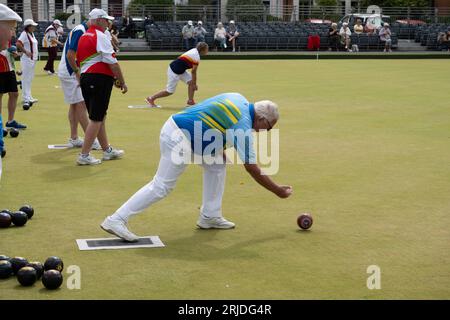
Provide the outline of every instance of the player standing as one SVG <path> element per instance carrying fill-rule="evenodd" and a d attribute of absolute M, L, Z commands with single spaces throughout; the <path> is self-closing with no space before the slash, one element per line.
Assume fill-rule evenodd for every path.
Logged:
<path fill-rule="evenodd" d="M 70 137 L 68 143 L 70 148 L 71 147 L 81 148 L 83 144 L 83 140 L 78 135 L 78 124 L 80 124 L 85 133 L 89 122 L 89 121 L 86 107 L 79 83 L 80 75 L 80 70 L 77 65 L 76 60 L 76 56 L 79 40 L 88 28 L 88 23 L 82 23 L 71 30 L 65 43 L 60 63 L 58 69 L 58 75 L 64 95 L 65 102 L 69 105 L 68 117 L 70 126 Z M 102 148 L 96 138 L 91 149 L 99 150 Z"/>
<path fill-rule="evenodd" d="M 76 58 L 81 68 L 80 84 L 82 92 L 88 111 L 90 120 L 85 133 L 85 137 L 81 153 L 76 161 L 80 165 L 93 165 L 100 164 L 101 160 L 90 155 L 90 150 L 95 139 L 97 136 L 103 151 L 103 160 L 111 160 L 119 158 L 124 154 L 123 150 L 114 149 L 109 145 L 105 127 L 106 115 L 114 82 L 114 77 L 118 79 L 122 93 L 126 93 L 128 90 L 120 67 L 117 60 L 111 43 L 104 32 L 108 26 L 108 20 L 113 20 L 114 18 L 108 15 L 104 10 L 95 8 L 89 14 L 90 22 L 90 26 L 84 35 L 80 38 L 77 50 Z"/>
<path fill-rule="evenodd" d="M 12 10 L 8 7 L 6 5 L 0 4 L 0 51 L 7 49 L 12 36 L 15 35 L 16 30 L 17 22 L 21 22 L 22 20 L 19 15 Z M 3 136 L 1 133 L 0 138 L 0 180 L 2 173 L 2 162 L 1 158 L 3 158 L 5 154 L 4 146 L 3 141 Z M 2 128 L 2 117 L 0 113 L 0 125 Z M 0 76 L 0 83 L 2 80 Z"/>

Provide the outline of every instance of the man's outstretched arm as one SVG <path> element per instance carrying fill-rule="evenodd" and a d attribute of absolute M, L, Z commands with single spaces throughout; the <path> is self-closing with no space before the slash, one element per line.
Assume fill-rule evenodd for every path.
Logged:
<path fill-rule="evenodd" d="M 244 164 L 246 170 L 253 178 L 257 182 L 268 190 L 274 193 L 281 198 L 287 198 L 291 195 L 293 191 L 291 186 L 281 185 L 276 184 L 269 176 L 263 174 L 261 168 L 256 164 Z"/>

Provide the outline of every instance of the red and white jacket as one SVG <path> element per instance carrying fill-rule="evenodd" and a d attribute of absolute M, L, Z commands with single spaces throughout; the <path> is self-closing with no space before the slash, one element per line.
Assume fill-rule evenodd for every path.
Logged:
<path fill-rule="evenodd" d="M 14 59 L 8 51 L 6 48 L 5 50 L 1 51 L 0 54 L 0 73 L 14 71 L 14 67 L 12 59 Z M 12 46 L 11 45 L 11 42 L 9 42 L 8 47 Z"/>
<path fill-rule="evenodd" d="M 87 30 L 79 40 L 77 54 L 77 62 L 81 68 L 81 73 L 103 74 L 114 77 L 109 65 L 114 64 L 118 62 L 115 55 L 112 45 L 110 41 L 100 27 L 94 25 Z"/>

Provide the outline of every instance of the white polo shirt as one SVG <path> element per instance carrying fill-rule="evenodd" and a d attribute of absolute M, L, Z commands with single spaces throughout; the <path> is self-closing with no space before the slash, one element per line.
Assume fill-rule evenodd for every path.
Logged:
<path fill-rule="evenodd" d="M 33 33 L 29 33 L 24 30 L 20 35 L 17 41 L 21 42 L 24 47 L 25 50 L 32 53 L 32 60 L 37 61 L 38 59 L 38 42 Z M 21 56 L 24 58 L 24 57 L 28 58 L 25 54 Z"/>

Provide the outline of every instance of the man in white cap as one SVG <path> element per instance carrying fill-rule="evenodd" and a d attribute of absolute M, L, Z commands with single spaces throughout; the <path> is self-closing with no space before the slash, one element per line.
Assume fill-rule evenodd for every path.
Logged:
<path fill-rule="evenodd" d="M 183 42 L 186 50 L 189 50 L 193 48 L 194 46 L 194 28 L 193 23 L 190 19 L 185 26 L 182 29 Z"/>
<path fill-rule="evenodd" d="M 17 24 L 17 22 L 21 22 L 22 20 L 20 16 L 12 10 L 6 6 L 0 3 L 0 51 L 7 49 L 12 36 L 15 35 Z M 1 154 L 0 163 L 0 178 L 1 180 L 2 168 L 2 159 L 6 153 L 4 149 L 3 138 L 3 133 L 0 136 L 0 156 Z M 0 87 L 4 87 L 2 76 L 0 72 Z M 1 113 L 0 115 L 0 126 L 3 127 Z"/>
<path fill-rule="evenodd" d="M 203 25 L 202 21 L 198 21 L 197 25 L 194 29 L 194 31 L 195 45 L 196 45 L 200 42 L 205 42 L 205 37 L 207 33 L 206 29 L 203 26 Z"/>
<path fill-rule="evenodd" d="M 85 133 L 85 137 L 81 152 L 77 160 L 78 165 L 93 165 L 100 164 L 101 160 L 90 155 L 90 151 L 94 141 L 97 136 L 103 151 L 103 160 L 111 160 L 120 158 L 124 153 L 124 151 L 115 149 L 109 145 L 105 127 L 106 115 L 109 104 L 113 84 L 120 88 L 124 94 L 128 91 L 122 72 L 115 55 L 111 42 L 107 37 L 104 32 L 108 26 L 108 20 L 112 20 L 115 18 L 108 15 L 104 10 L 95 8 L 89 14 L 89 19 L 90 27 L 79 40 L 76 56 L 77 63 L 81 68 L 80 84 L 83 96 L 88 112 L 90 121 Z"/>
<path fill-rule="evenodd" d="M 238 31 L 235 24 L 234 20 L 230 20 L 227 32 L 228 41 L 231 42 L 232 46 L 232 51 L 235 52 L 236 50 L 236 40 L 238 37 L 240 33 Z"/>
<path fill-rule="evenodd" d="M 340 30 L 339 34 L 341 38 L 341 43 L 345 46 L 345 50 L 349 52 L 353 51 L 350 49 L 351 35 L 351 31 L 349 27 L 348 28 L 348 23 L 344 22 Z"/>
<path fill-rule="evenodd" d="M 392 44 L 391 33 L 388 23 L 384 23 L 382 28 L 380 29 L 379 34 L 380 40 L 382 43 L 383 41 L 385 45 L 384 49 L 384 52 L 392 52 L 391 45 Z"/>
<path fill-rule="evenodd" d="M 37 100 L 32 97 L 31 89 L 32 85 L 32 81 L 34 77 L 34 72 L 36 63 L 38 59 L 38 42 L 34 34 L 35 29 L 38 24 L 31 19 L 26 19 L 24 23 L 24 30 L 20 35 L 16 43 L 17 48 L 23 53 L 20 60 L 21 61 L 22 75 L 22 85 L 23 107 L 24 110 L 28 110 Z"/>
<path fill-rule="evenodd" d="M 57 57 L 58 45 L 62 46 L 63 44 L 58 40 L 59 36 L 58 33 L 58 29 L 62 27 L 60 20 L 56 19 L 52 23 L 45 31 L 42 41 L 42 46 L 48 49 L 48 59 L 44 69 L 50 76 L 55 74 L 54 66 L 54 62 Z"/>

